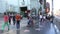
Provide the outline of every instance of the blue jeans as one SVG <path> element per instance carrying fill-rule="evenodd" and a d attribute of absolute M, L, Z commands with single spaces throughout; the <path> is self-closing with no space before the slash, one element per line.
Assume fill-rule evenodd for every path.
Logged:
<path fill-rule="evenodd" d="M 20 21 L 17 21 L 16 26 L 17 29 L 20 29 Z"/>

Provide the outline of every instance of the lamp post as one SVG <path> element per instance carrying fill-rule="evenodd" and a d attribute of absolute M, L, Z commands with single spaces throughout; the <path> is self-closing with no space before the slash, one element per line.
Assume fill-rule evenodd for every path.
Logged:
<path fill-rule="evenodd" d="M 52 1 L 52 17 L 53 17 L 53 8 L 54 10 L 53 5 L 53 0 Z M 54 18 L 52 18 L 52 24 L 53 22 L 53 20 Z"/>
<path fill-rule="evenodd" d="M 18 4 L 17 2 L 18 6 L 18 12 L 16 13 L 21 13 L 19 11 L 21 10 L 19 9 L 20 5 L 19 0 L 17 0 Z"/>
<path fill-rule="evenodd" d="M 40 4 L 40 10 L 42 14 L 42 18 L 43 17 L 44 7 L 44 0 L 39 0 Z M 40 22 L 39 23 L 39 28 L 40 28 L 41 24 L 40 26 Z M 40 17 L 39 14 L 38 16 Z M 40 19 L 38 20 L 40 21 Z M 40 30 L 40 29 L 39 29 L 39 30 Z"/>
<path fill-rule="evenodd" d="M 5 0 L 6 4 L 5 8 L 7 12 L 8 3 L 7 5 L 7 0 Z"/>

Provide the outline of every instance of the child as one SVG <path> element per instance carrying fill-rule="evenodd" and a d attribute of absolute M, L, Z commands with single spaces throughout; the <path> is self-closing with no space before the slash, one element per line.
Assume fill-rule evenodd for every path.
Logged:
<path fill-rule="evenodd" d="M 17 14 L 16 17 L 16 22 L 17 20 L 16 26 L 18 30 L 20 27 L 20 25 L 21 15 Z"/>
<path fill-rule="evenodd" d="M 8 16 L 5 12 L 4 15 L 4 23 L 2 29 L 3 31 L 6 25 L 8 26 L 8 31 L 9 29 L 9 22 L 8 24 L 9 18 Z"/>

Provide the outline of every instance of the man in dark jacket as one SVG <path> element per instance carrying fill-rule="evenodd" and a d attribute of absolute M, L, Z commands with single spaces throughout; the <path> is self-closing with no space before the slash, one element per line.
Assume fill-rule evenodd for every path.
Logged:
<path fill-rule="evenodd" d="M 13 15 L 13 25 L 15 25 L 15 15 Z"/>
<path fill-rule="evenodd" d="M 9 24 L 11 24 L 11 14 L 9 14 Z"/>

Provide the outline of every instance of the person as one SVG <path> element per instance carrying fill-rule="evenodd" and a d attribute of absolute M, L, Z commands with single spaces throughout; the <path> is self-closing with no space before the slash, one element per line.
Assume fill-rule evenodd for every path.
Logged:
<path fill-rule="evenodd" d="M 43 17 L 43 21 L 47 20 L 46 19 L 45 14 Z"/>
<path fill-rule="evenodd" d="M 42 15 L 38 16 L 40 17 L 40 22 L 42 22 Z"/>
<path fill-rule="evenodd" d="M 20 24 L 21 16 L 22 15 L 16 14 L 16 20 L 17 24 L 16 22 L 16 28 L 19 29 L 20 28 Z"/>
<path fill-rule="evenodd" d="M 35 26 L 34 25 L 32 17 L 29 17 L 28 26 L 27 27 Z"/>
<path fill-rule="evenodd" d="M 8 13 L 4 13 L 4 23 L 2 27 L 2 29 L 3 31 L 6 25 L 8 26 L 8 32 L 9 30 L 9 25 L 8 20 L 9 22 L 9 18 L 7 14 Z"/>
<path fill-rule="evenodd" d="M 25 13 L 24 17 L 28 17 L 28 14 L 26 10 Z"/>
<path fill-rule="evenodd" d="M 50 21 L 50 15 L 49 13 L 46 17 L 46 19 Z"/>
<path fill-rule="evenodd" d="M 51 15 L 50 20 L 52 24 L 55 17 L 54 16 L 54 15 Z"/>
<path fill-rule="evenodd" d="M 13 15 L 13 25 L 15 25 L 15 15 Z"/>
<path fill-rule="evenodd" d="M 28 15 L 28 21 L 29 19 L 28 23 L 28 27 L 30 27 L 34 26 L 33 17 L 31 16 L 31 12 L 29 12 Z"/>
<path fill-rule="evenodd" d="M 9 24 L 11 24 L 11 15 L 9 13 Z"/>

